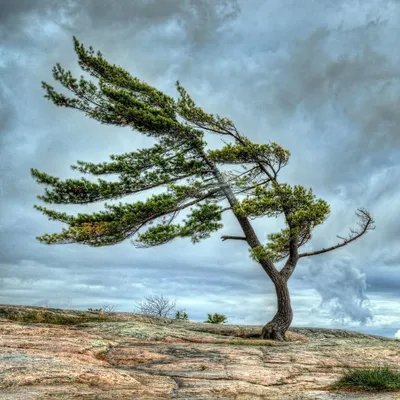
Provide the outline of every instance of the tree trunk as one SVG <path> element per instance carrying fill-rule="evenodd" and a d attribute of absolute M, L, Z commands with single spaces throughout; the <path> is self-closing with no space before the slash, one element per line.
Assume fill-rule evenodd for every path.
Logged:
<path fill-rule="evenodd" d="M 286 341 L 285 334 L 291 324 L 293 318 L 293 314 L 291 306 L 291 302 L 288 288 L 287 284 L 287 280 L 283 278 L 279 278 L 274 280 L 278 303 L 278 309 L 275 315 L 272 320 L 265 325 L 262 330 L 261 337 L 263 339 L 271 339 L 281 341 Z"/>

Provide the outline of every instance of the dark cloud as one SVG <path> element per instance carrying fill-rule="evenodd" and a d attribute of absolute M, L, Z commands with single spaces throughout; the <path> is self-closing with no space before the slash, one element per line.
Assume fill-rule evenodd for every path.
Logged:
<path fill-rule="evenodd" d="M 183 28 L 186 35 L 191 44 L 198 44 L 209 41 L 216 32 L 220 30 L 224 23 L 237 17 L 240 9 L 236 0 L 220 0 L 216 2 L 209 0 L 164 0 L 160 2 L 156 0 L 142 0 L 134 1 L 124 0 L 116 2 L 111 0 L 81 0 L 77 1 L 45 0 L 21 0 L 16 3 L 9 0 L 3 0 L 1 6 L 0 20 L 2 27 L 3 40 L 16 38 L 26 27 L 22 25 L 30 18 L 38 20 L 47 19 L 70 31 L 83 32 L 89 30 L 103 30 L 106 26 L 110 33 L 114 33 L 126 29 L 151 31 L 157 29 L 168 21 L 174 21 Z M 111 34 L 107 38 L 112 41 L 113 39 Z"/>
<path fill-rule="evenodd" d="M 6 146 L 5 139 L 7 132 L 10 128 L 14 117 L 13 116 L 14 109 L 12 105 L 8 101 L 9 93 L 8 95 L 4 86 L 0 86 L 0 147 Z M 1 68 L 0 71 L 1 74 Z"/>
<path fill-rule="evenodd" d="M 16 2 L 12 0 L 2 0 L 1 4 L 0 13 L 0 20 L 3 27 L 8 21 L 11 25 L 11 22 L 15 22 L 17 19 L 27 15 L 27 14 L 34 13 L 43 14 L 52 9 L 57 8 L 63 5 L 67 5 L 69 2 L 61 2 L 58 0 L 20 0 Z"/>

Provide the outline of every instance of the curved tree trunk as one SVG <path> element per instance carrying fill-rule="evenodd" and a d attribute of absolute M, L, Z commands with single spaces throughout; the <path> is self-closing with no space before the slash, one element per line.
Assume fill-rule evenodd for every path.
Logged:
<path fill-rule="evenodd" d="M 274 283 L 276 291 L 278 303 L 278 309 L 273 319 L 264 326 L 261 333 L 261 339 L 271 339 L 281 341 L 286 341 L 285 334 L 291 324 L 293 317 L 293 312 L 291 306 L 291 302 L 288 288 L 287 284 L 287 280 L 283 278 L 274 279 Z"/>

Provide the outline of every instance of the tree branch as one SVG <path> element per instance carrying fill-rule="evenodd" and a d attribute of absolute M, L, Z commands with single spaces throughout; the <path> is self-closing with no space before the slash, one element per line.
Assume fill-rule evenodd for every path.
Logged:
<path fill-rule="evenodd" d="M 332 250 L 342 247 L 355 240 L 359 238 L 369 230 L 373 230 L 376 228 L 371 226 L 375 222 L 369 212 L 363 209 L 358 209 L 359 213 L 357 211 L 356 214 L 360 219 L 362 221 L 358 223 L 362 228 L 360 232 L 356 231 L 352 229 L 349 230 L 356 236 L 351 236 L 347 239 L 337 236 L 339 238 L 344 240 L 344 242 L 328 248 L 317 251 L 304 253 L 299 254 L 298 258 L 309 256 L 325 253 Z"/>
<path fill-rule="evenodd" d="M 269 178 L 265 180 L 258 183 L 257 184 L 240 191 L 233 194 L 237 195 L 244 192 L 248 191 L 257 187 L 265 183 L 267 183 L 271 181 Z"/>
<path fill-rule="evenodd" d="M 190 202 L 166 211 L 155 214 L 157 215 L 152 215 L 148 217 L 143 220 L 136 226 L 132 228 L 128 229 L 124 232 L 122 232 L 126 234 L 126 238 L 130 237 L 134 235 L 146 224 L 151 221 L 156 219 L 167 215 L 174 212 L 174 215 L 169 222 L 169 225 L 176 216 L 178 212 L 186 208 L 196 204 L 201 201 L 206 199 L 221 190 L 220 189 L 216 189 L 209 192 L 205 195 L 195 200 Z M 134 244 L 133 241 L 130 242 Z"/>
<path fill-rule="evenodd" d="M 248 240 L 244 237 L 236 236 L 221 236 L 222 241 L 225 241 L 226 239 L 241 240 L 246 240 L 244 241 Z"/>
<path fill-rule="evenodd" d="M 297 264 L 299 257 L 297 249 L 298 249 L 297 242 L 297 237 L 293 235 L 290 239 L 289 246 L 289 257 L 285 264 L 285 265 L 279 273 L 282 278 L 287 282 L 290 277 L 294 271 L 295 268 Z"/>

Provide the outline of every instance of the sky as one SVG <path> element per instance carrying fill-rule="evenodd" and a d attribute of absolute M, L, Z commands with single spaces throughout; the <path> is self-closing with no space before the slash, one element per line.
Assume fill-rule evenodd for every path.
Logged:
<path fill-rule="evenodd" d="M 304 186 L 332 206 L 329 218 L 314 230 L 313 238 L 299 252 L 319 250 L 340 243 L 337 235 L 347 237 L 357 226 L 357 208 L 366 208 L 374 217 L 376 229 L 344 247 L 324 254 L 301 258 L 289 282 L 294 318 L 291 326 L 345 329 L 400 339 L 400 225 L 397 217 L 400 213 L 400 112 L 400 51 L 397 43 L 400 32 L 400 0 L 309 0 L 302 2 L 291 0 L 69 0 L 0 0 L 0 304 L 32 305 L 85 310 L 110 305 L 117 311 L 133 312 L 137 303 L 150 296 L 165 296 L 187 312 L 190 320 L 203 322 L 209 313 L 223 313 L 230 324 L 264 325 L 276 312 L 275 288 L 259 264 L 250 259 L 246 241 L 220 240 L 222 235 L 242 236 L 239 224 L 230 211 L 222 213 L 224 227 L 196 245 L 181 237 L 165 245 L 146 249 L 136 249 L 129 240 L 118 245 L 95 248 L 79 244 L 45 245 L 34 238 L 43 234 L 59 232 L 67 225 L 49 220 L 32 206 L 36 204 L 71 214 L 95 212 L 104 209 L 104 202 L 87 205 L 51 205 L 36 199 L 45 189 L 30 176 L 30 167 L 62 179 L 83 177 L 97 181 L 70 168 L 77 161 L 106 162 L 111 154 L 121 154 L 156 145 L 157 141 L 129 128 L 103 125 L 77 110 L 58 107 L 44 97 L 43 80 L 60 92 L 66 91 L 52 76 L 52 67 L 58 62 L 76 77 L 87 74 L 79 67 L 73 45 L 73 35 L 86 46 L 101 51 L 105 59 L 178 100 L 177 79 L 204 111 L 232 119 L 240 133 L 257 144 L 276 142 L 292 153 L 288 165 L 278 174 L 279 182 Z M 251 222 L 262 244 L 268 243 L 267 235 L 284 229 L 284 219 L 263 217 Z M 135 202 L 166 191 L 158 188 L 115 201 Z M 218 136 L 206 132 L 207 151 L 225 146 Z M 223 166 L 220 170 L 229 171 L 232 166 Z"/>

